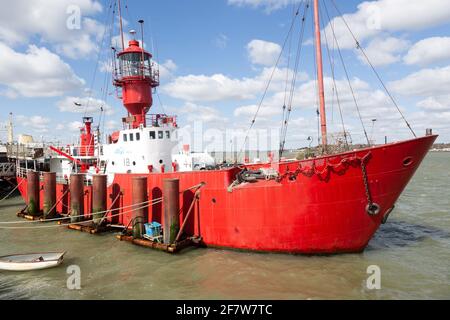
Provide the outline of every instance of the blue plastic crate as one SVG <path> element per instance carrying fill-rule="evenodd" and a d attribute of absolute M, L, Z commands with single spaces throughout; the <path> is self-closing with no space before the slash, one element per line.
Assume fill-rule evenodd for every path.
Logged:
<path fill-rule="evenodd" d="M 151 237 L 156 237 L 160 235 L 161 231 L 161 224 L 157 222 L 151 222 L 153 223 L 148 223 L 144 224 L 146 235 L 150 236 Z"/>

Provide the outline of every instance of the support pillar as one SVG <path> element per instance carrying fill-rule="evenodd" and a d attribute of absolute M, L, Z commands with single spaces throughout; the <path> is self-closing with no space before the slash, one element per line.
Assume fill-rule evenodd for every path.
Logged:
<path fill-rule="evenodd" d="M 84 182 L 85 174 L 72 174 L 70 177 L 70 209 L 71 223 L 81 222 L 84 214 Z"/>
<path fill-rule="evenodd" d="M 132 226 L 133 238 L 137 238 L 140 239 L 144 233 L 144 225 L 147 221 L 148 213 L 148 207 L 142 208 L 140 207 L 148 205 L 148 203 L 142 203 L 148 201 L 147 182 L 147 177 L 134 177 L 132 180 L 132 202 L 135 206 L 133 207 L 132 216 L 133 222 Z"/>
<path fill-rule="evenodd" d="M 27 210 L 29 215 L 34 216 L 40 216 L 40 192 L 39 173 L 35 171 L 27 171 L 27 194 L 28 200 L 27 204 L 28 206 Z"/>
<path fill-rule="evenodd" d="M 102 217 L 106 214 L 105 212 L 107 209 L 107 175 L 93 175 L 93 196 L 92 194 L 93 207 L 92 214 L 94 223 L 97 224 L 101 221 Z"/>
<path fill-rule="evenodd" d="M 175 241 L 177 234 L 179 230 L 179 196 L 179 179 L 165 179 L 163 182 L 163 192 L 164 214 L 163 234 L 164 244 L 171 244 Z"/>
<path fill-rule="evenodd" d="M 56 213 L 56 206 L 55 208 L 56 200 L 56 172 L 43 172 L 44 193 L 43 214 L 45 219 L 48 217 L 53 217 Z"/>

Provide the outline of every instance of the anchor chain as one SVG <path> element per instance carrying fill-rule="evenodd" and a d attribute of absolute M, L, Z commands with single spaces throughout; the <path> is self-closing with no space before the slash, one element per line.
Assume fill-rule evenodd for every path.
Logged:
<path fill-rule="evenodd" d="M 366 208 L 366 212 L 370 215 L 373 216 L 377 215 L 380 211 L 380 207 L 377 203 L 373 202 L 373 201 L 370 190 L 368 178 L 367 174 L 366 163 L 370 157 L 370 153 L 369 152 L 361 161 L 361 168 L 363 176 L 363 180 L 368 204 L 367 204 Z"/>

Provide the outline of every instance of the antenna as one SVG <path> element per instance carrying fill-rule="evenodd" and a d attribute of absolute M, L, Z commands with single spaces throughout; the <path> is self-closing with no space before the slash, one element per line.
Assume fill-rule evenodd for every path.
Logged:
<path fill-rule="evenodd" d="M 143 21 L 142 19 L 138 21 L 141 27 L 141 31 L 142 45 L 142 76 L 145 77 L 145 66 L 144 45 L 144 19 Z"/>

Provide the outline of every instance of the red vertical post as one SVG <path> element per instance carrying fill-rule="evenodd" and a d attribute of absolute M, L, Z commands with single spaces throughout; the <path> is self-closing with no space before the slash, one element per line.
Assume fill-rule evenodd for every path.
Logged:
<path fill-rule="evenodd" d="M 147 177 L 133 177 L 132 180 L 132 202 L 134 206 L 133 209 L 132 220 L 133 218 L 132 228 L 133 234 L 133 238 L 141 238 L 144 233 L 144 225 L 148 216 L 148 203 L 145 203 L 148 201 L 147 184 Z"/>
<path fill-rule="evenodd" d="M 84 182 L 85 174 L 72 174 L 70 177 L 70 210 L 71 222 L 74 223 L 79 222 L 83 220 L 84 212 Z"/>
<path fill-rule="evenodd" d="M 39 173 L 35 171 L 28 171 L 27 174 L 27 188 L 28 204 L 27 202 L 28 207 L 27 209 L 28 213 L 32 216 L 38 216 L 40 213 L 40 192 Z"/>
<path fill-rule="evenodd" d="M 164 179 L 163 184 L 163 196 L 164 212 L 163 235 L 163 240 L 165 244 L 171 244 L 175 241 L 177 234 L 179 230 L 179 210 L 180 212 L 179 199 L 180 195 L 179 188 L 179 179 Z"/>
<path fill-rule="evenodd" d="M 56 200 L 56 172 L 44 172 L 43 175 L 44 200 L 43 207 L 43 211 L 44 219 L 54 216 L 56 213 L 56 206 L 55 208 Z"/>
<path fill-rule="evenodd" d="M 314 18 L 315 32 L 316 54 L 317 65 L 318 87 L 318 91 L 320 106 L 320 120 L 322 141 L 322 145 L 324 150 L 326 150 L 327 142 L 327 129 L 326 118 L 325 101 L 324 92 L 323 69 L 322 55 L 321 40 L 321 36 L 319 10 L 319 4 L 318 0 L 314 0 Z"/>
<path fill-rule="evenodd" d="M 98 224 L 104 215 L 107 208 L 107 175 L 93 175 L 93 186 L 92 190 L 93 190 L 92 198 L 93 210 L 92 209 L 93 220 L 95 224 Z"/>

